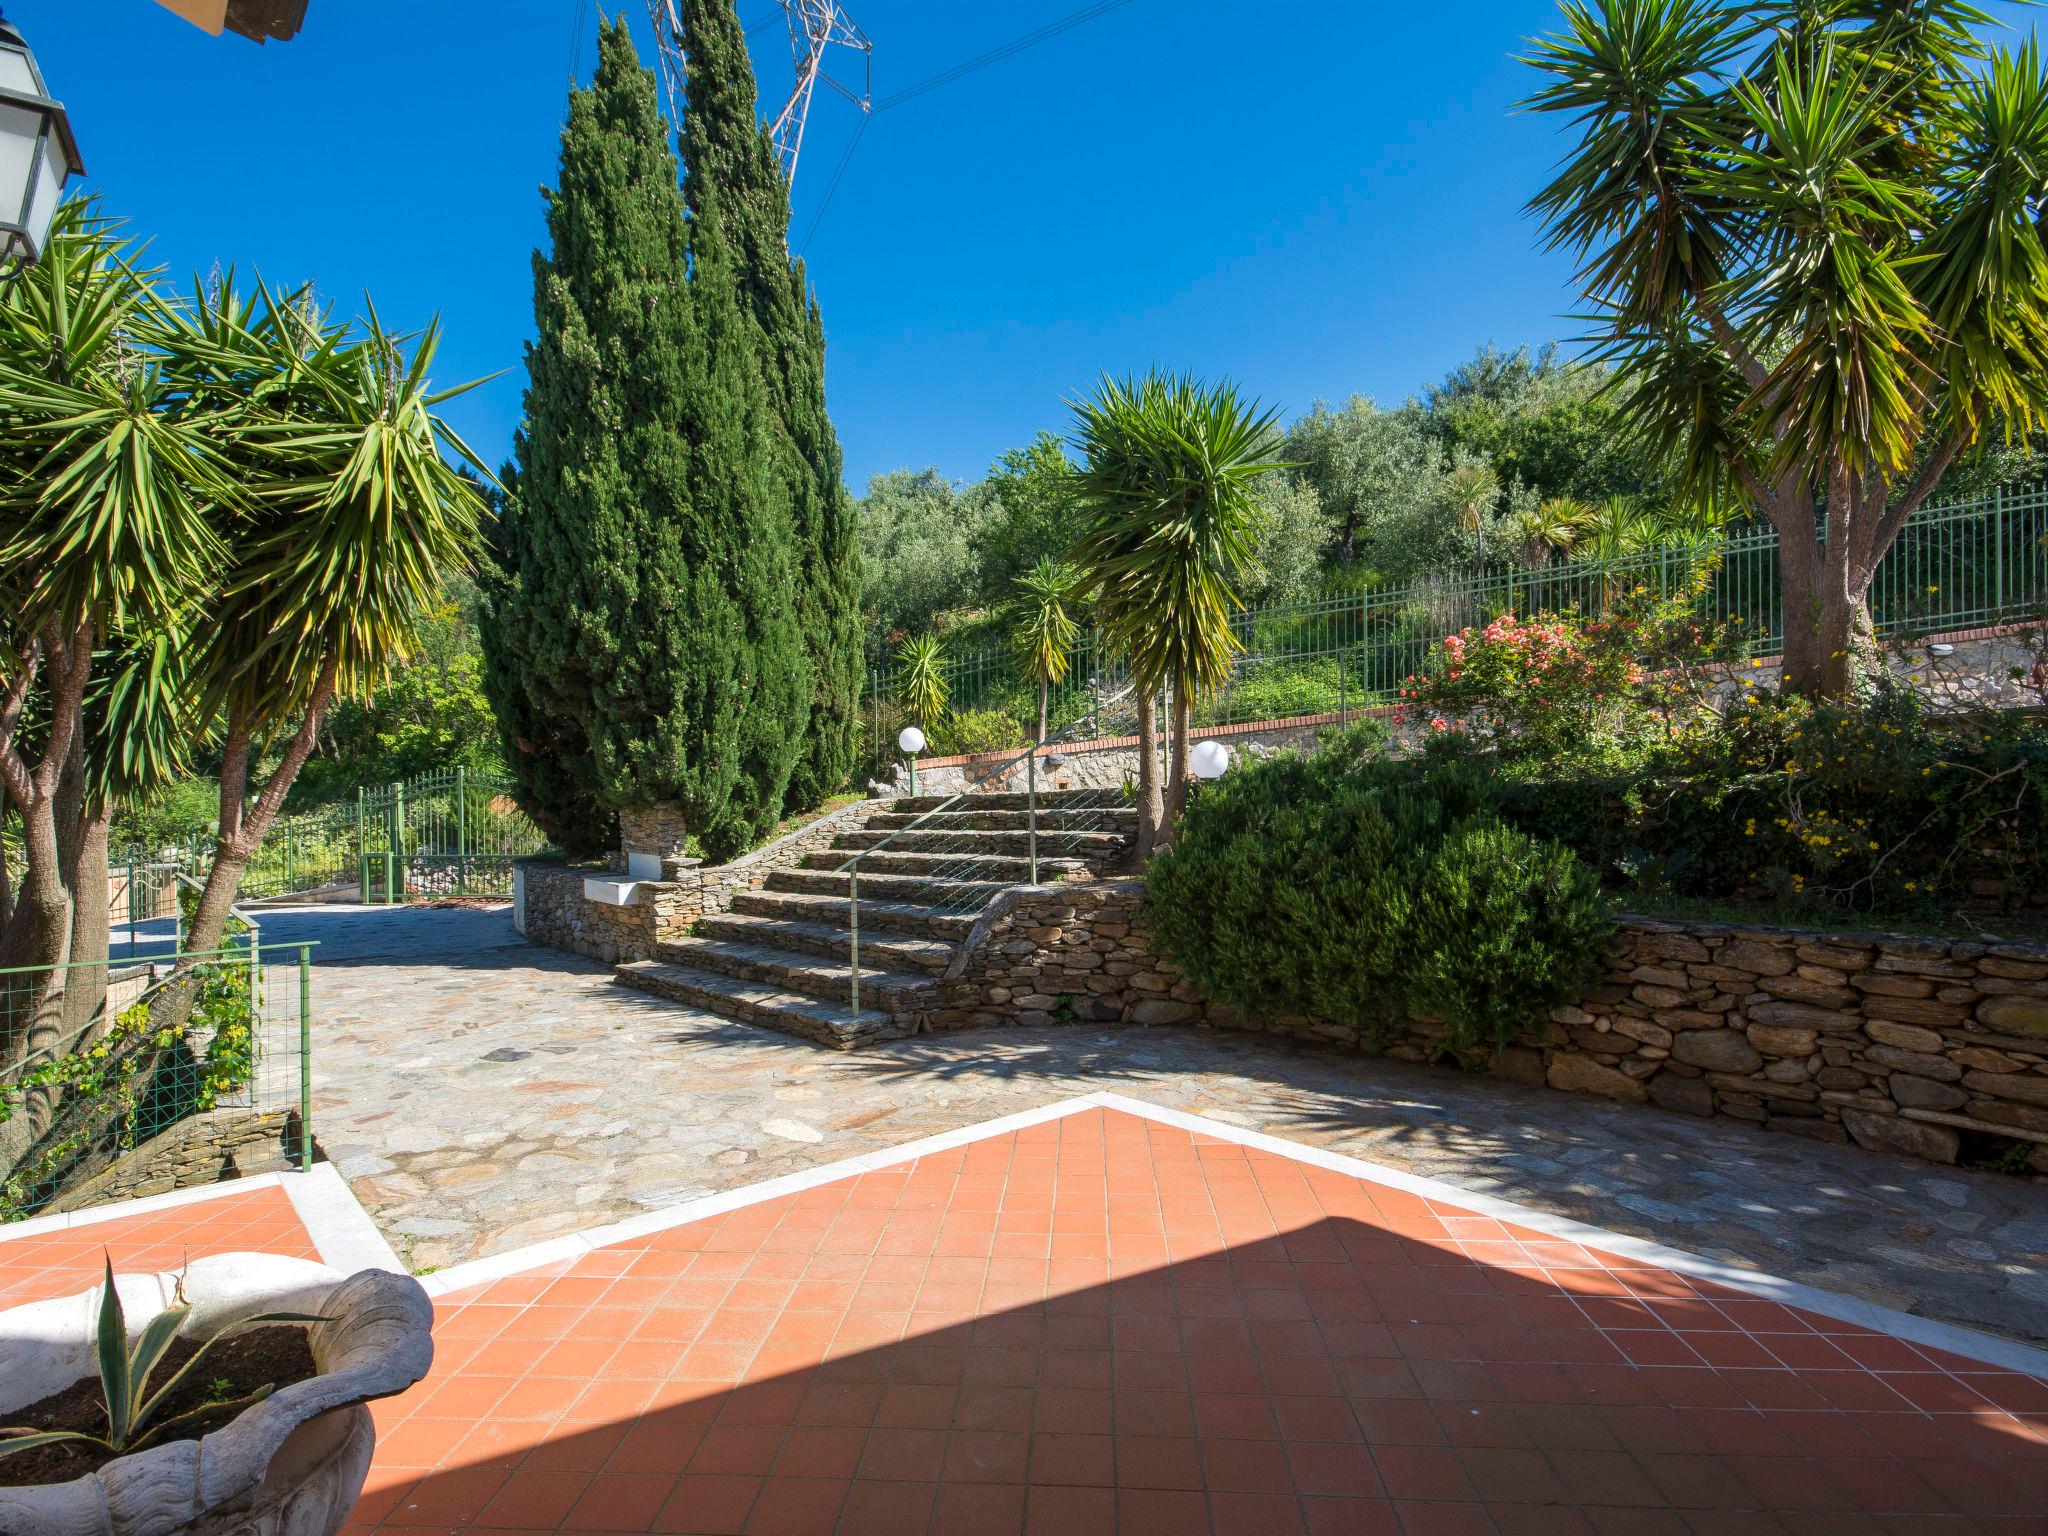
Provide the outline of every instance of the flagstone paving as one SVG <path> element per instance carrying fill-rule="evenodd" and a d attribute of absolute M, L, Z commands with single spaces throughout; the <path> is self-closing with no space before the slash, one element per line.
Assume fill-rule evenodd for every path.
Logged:
<path fill-rule="evenodd" d="M 264 919 L 270 942 L 316 938 L 316 1136 L 395 1246 L 416 1269 L 439 1267 L 1102 1088 L 1353 1155 L 1565 1216 L 1913 1312 L 2024 1337 L 2048 1336 L 2048 1186 L 2000 1175 L 1938 1168 L 1669 1114 L 1251 1036 L 1181 1030 L 1085 1027 L 918 1038 L 843 1054 L 668 1005 L 613 985 L 606 967 L 521 943 L 504 912 L 282 910 Z"/>

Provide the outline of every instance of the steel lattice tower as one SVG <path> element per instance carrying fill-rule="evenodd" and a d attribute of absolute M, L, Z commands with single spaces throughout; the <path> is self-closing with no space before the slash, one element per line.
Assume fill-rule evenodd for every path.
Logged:
<path fill-rule="evenodd" d="M 794 71 L 794 88 L 771 123 L 771 138 L 788 177 L 793 185 L 814 89 L 821 80 L 864 112 L 872 111 L 871 84 L 872 43 L 835 0 L 778 0 L 789 34 Z M 687 67 L 677 0 L 648 0 L 659 56 L 659 64 L 672 123 L 681 128 Z M 858 93 L 825 69 L 827 52 L 837 47 L 859 54 L 861 83 Z"/>

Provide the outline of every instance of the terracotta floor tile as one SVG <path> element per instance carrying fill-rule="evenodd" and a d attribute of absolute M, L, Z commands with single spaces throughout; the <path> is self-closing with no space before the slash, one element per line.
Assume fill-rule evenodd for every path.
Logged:
<path fill-rule="evenodd" d="M 377 1408 L 379 1455 L 350 1533 L 768 1533 L 772 1536 L 1061 1536 L 1287 1535 L 1552 1536 L 1890 1536 L 2036 1532 L 2048 1491 L 2048 1384 L 1546 1236 L 1536 1229 L 1176 1127 L 1093 1109 L 659 1232 L 440 1300 L 436 1370 L 417 1389 Z M 0 1304 L 92 1285 L 105 1247 L 122 1263 L 170 1268 L 203 1251 L 312 1252 L 284 1193 L 271 1187 L 0 1244 Z"/>

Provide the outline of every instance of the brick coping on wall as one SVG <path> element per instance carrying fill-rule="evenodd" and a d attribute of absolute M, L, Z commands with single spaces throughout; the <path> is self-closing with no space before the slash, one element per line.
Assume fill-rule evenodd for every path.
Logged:
<path fill-rule="evenodd" d="M 1393 718 L 1401 708 L 1397 705 L 1372 705 L 1346 711 L 1271 718 L 1225 725 L 1198 726 L 1194 729 L 1204 739 L 1315 728 L 1373 718 Z M 1054 741 L 1036 750 L 1041 760 L 1054 756 L 1087 754 L 1135 747 L 1140 739 L 1134 734 L 1063 743 Z M 1018 748 L 1003 752 L 951 755 L 919 759 L 922 771 L 951 767 L 984 767 L 1024 760 L 1028 749 Z M 2029 622 L 1944 632 L 1928 636 L 1921 644 L 1950 644 L 2012 637 L 2037 627 Z M 1752 659 L 1759 669 L 1783 664 L 1782 652 Z M 1746 669 L 1725 663 L 1711 665 L 1708 669 L 1732 676 Z"/>

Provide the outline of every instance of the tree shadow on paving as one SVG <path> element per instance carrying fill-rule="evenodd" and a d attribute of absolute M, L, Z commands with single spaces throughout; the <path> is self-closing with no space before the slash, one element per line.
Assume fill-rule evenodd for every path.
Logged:
<path fill-rule="evenodd" d="M 554 1273 L 502 1280 L 444 1310 L 435 1375 L 383 1409 L 379 1463 L 348 1536 L 409 1532 L 920 1533 L 1436 1532 L 1578 1529 L 1687 1532 L 1800 1510 L 1831 1531 L 2025 1530 L 2048 1487 L 2048 1448 L 2013 1415 L 2048 1407 L 2048 1387 L 1657 1270 L 1602 1265 L 1582 1250 L 1374 1187 L 1340 1214 L 1236 1243 L 1190 1242 L 1120 1187 L 1113 1158 L 1106 1202 L 1059 1209 L 1049 1190 L 1030 1238 L 983 1210 L 972 1241 L 894 1170 L 894 1214 L 822 1190 L 791 1198 L 768 1231 L 756 1207 L 601 1251 Z"/>

